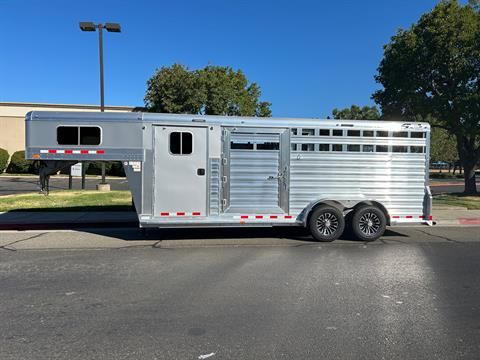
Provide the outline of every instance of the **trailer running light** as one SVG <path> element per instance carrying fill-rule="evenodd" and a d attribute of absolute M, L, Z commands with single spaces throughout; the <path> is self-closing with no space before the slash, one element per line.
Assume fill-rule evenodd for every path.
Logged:
<path fill-rule="evenodd" d="M 63 149 L 44 149 L 39 151 L 42 154 L 71 154 L 92 155 L 96 155 L 105 154 L 105 150 L 89 150 L 83 149 L 79 150 Z"/>

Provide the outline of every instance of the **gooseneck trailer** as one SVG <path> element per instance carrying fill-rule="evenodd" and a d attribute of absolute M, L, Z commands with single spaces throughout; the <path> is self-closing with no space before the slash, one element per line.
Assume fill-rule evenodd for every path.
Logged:
<path fill-rule="evenodd" d="M 320 241 L 331 241 L 338 238 L 348 226 L 356 237 L 365 241 L 374 240 L 381 236 L 388 225 L 407 224 L 431 224 L 431 194 L 428 182 L 430 127 L 427 123 L 387 121 L 361 121 L 282 118 L 258 118 L 142 113 L 35 112 L 26 114 L 26 158 L 40 161 L 44 169 L 54 169 L 80 161 L 121 161 L 124 167 L 141 227 L 303 226 L 309 228 L 314 238 Z"/>

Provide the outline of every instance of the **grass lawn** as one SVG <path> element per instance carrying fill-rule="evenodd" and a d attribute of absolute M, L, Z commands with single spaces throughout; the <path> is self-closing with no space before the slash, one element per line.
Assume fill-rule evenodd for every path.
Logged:
<path fill-rule="evenodd" d="M 90 191 L 53 191 L 47 196 L 36 193 L 19 194 L 0 196 L 0 212 L 20 210 L 25 211 L 117 211 L 132 210 L 131 201 L 131 193 L 128 191 L 112 191 L 108 192 Z"/>
<path fill-rule="evenodd" d="M 433 205 L 444 206 L 454 206 L 465 207 L 471 210 L 480 210 L 480 195 L 474 196 L 466 196 L 459 194 L 444 194 L 438 195 L 433 197 Z"/>

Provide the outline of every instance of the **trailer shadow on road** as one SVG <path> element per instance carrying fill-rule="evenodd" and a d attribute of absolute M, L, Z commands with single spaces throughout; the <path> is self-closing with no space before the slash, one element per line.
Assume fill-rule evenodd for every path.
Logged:
<path fill-rule="evenodd" d="M 120 229 L 82 229 L 84 231 L 104 236 L 112 237 L 127 241 L 180 241 L 199 242 L 207 240 L 222 240 L 231 241 L 234 246 L 234 240 L 273 240 L 290 240 L 307 244 L 318 244 L 318 242 L 313 240 L 307 229 L 296 227 L 280 227 L 276 228 L 264 227 L 258 228 L 201 228 L 161 229 L 157 228 L 141 229 L 130 228 Z M 391 230 L 387 229 L 382 238 L 407 238 L 410 236 Z M 355 239 L 346 232 L 339 240 L 346 241 L 352 243 L 363 243 Z"/>

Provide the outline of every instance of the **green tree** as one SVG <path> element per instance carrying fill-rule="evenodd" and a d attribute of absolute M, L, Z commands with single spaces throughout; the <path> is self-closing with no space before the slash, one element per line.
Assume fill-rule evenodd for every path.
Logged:
<path fill-rule="evenodd" d="M 384 116 L 412 120 L 419 117 L 425 118 L 429 116 L 438 119 L 433 125 L 444 129 L 455 137 L 460 160 L 465 170 L 465 194 L 476 194 L 475 167 L 480 157 L 480 85 L 479 81 L 480 69 L 480 15 L 472 5 L 461 6 L 456 0 L 443 0 L 431 12 L 423 15 L 416 24 L 412 25 L 408 30 L 399 30 L 384 48 L 384 56 L 378 69 L 376 79 L 384 88 L 374 93 L 373 98 L 381 107 Z"/>
<path fill-rule="evenodd" d="M 430 160 L 433 161 L 443 161 L 447 162 L 452 163 L 458 160 L 458 155 L 455 138 L 446 130 L 441 128 L 433 127 L 431 133 Z"/>
<path fill-rule="evenodd" d="M 190 70 L 183 65 L 175 64 L 170 67 L 162 67 L 148 80 L 145 101 L 146 106 L 150 111 L 172 113 L 185 113 L 215 115 L 248 116 L 271 116 L 270 103 L 260 101 L 261 91 L 259 86 L 255 83 L 250 83 L 241 70 L 234 70 L 230 67 L 208 66 L 199 70 Z"/>
<path fill-rule="evenodd" d="M 366 106 L 360 107 L 356 105 L 352 105 L 350 108 L 338 109 L 337 108 L 333 109 L 332 114 L 334 119 L 367 120 L 377 120 L 381 118 L 381 114 L 376 106 Z"/>

